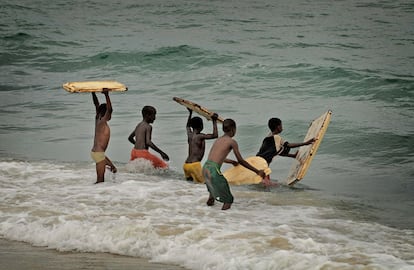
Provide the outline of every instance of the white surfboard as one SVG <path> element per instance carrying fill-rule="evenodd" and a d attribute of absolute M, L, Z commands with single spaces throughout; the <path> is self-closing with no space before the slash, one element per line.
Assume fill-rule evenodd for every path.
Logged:
<path fill-rule="evenodd" d="M 304 139 L 305 142 L 310 139 L 315 138 L 316 140 L 313 144 L 300 147 L 297 155 L 293 162 L 288 176 L 285 182 L 289 185 L 293 185 L 297 182 L 303 179 L 305 175 L 308 170 L 312 160 L 316 154 L 316 150 L 317 151 L 330 122 L 332 111 L 329 110 L 323 114 L 312 122 Z"/>

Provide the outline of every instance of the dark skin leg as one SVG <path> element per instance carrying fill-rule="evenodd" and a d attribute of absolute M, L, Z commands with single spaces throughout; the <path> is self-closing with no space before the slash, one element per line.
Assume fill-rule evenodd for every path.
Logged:
<path fill-rule="evenodd" d="M 97 180 L 95 184 L 99 183 L 104 182 L 104 180 L 105 170 L 107 166 L 110 168 L 111 172 L 116 173 L 117 171 L 117 169 L 108 157 L 105 157 L 105 160 L 102 161 L 98 163 L 96 163 L 96 166 Z"/>
<path fill-rule="evenodd" d="M 210 195 L 212 194 L 210 194 L 209 198 L 206 204 L 209 206 L 213 206 L 215 202 L 214 198 Z"/>
<path fill-rule="evenodd" d="M 99 183 L 104 182 L 104 177 L 106 165 L 106 160 L 104 160 L 96 164 L 96 166 L 97 180 L 95 184 Z"/>
<path fill-rule="evenodd" d="M 222 207 L 222 210 L 225 210 L 230 209 L 231 205 L 231 203 L 224 203 Z"/>

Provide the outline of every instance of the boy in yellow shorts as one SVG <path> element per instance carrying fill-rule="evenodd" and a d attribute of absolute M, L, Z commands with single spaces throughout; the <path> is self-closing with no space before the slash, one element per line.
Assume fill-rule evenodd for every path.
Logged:
<path fill-rule="evenodd" d="M 217 138 L 218 136 L 217 121 L 218 115 L 216 114 L 212 115 L 213 129 L 213 134 L 205 134 L 200 132 L 203 130 L 203 122 L 201 118 L 196 116 L 192 118 L 192 110 L 188 108 L 189 112 L 188 120 L 186 126 L 189 149 L 188 156 L 183 166 L 184 173 L 187 180 L 196 182 L 197 183 L 204 183 L 204 179 L 202 174 L 202 170 L 201 161 L 204 155 L 205 151 L 205 140 Z"/>
<path fill-rule="evenodd" d="M 93 102 L 95 106 L 96 111 L 95 122 L 95 130 L 94 143 L 93 147 L 91 151 L 91 158 L 95 161 L 96 165 L 97 180 L 96 183 L 104 182 L 104 176 L 106 167 L 109 166 L 111 171 L 116 174 L 117 169 L 109 158 L 105 154 L 110 138 L 110 128 L 107 122 L 111 119 L 112 112 L 113 110 L 107 89 L 102 92 L 104 94 L 106 99 L 106 103 L 100 104 L 96 95 L 93 91 L 92 96 Z"/>

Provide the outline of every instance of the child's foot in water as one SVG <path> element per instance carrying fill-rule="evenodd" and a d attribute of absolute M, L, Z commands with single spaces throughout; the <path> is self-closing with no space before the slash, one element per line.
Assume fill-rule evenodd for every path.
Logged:
<path fill-rule="evenodd" d="M 214 198 L 210 197 L 209 197 L 208 201 L 205 203 L 209 206 L 213 206 L 215 201 Z"/>
<path fill-rule="evenodd" d="M 231 203 L 224 203 L 222 209 L 223 210 L 225 210 L 230 209 L 231 205 Z"/>

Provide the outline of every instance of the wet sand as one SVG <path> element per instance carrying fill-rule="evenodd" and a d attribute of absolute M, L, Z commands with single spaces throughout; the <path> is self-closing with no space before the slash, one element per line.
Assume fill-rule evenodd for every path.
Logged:
<path fill-rule="evenodd" d="M 68 252 L 60 252 L 42 247 L 35 247 L 23 242 L 11 241 L 0 239 L 0 270 L 20 270 L 24 269 L 39 270 L 71 269 L 98 270 L 118 269 L 127 270 L 175 270 L 184 270 L 186 269 L 178 266 L 155 263 L 151 263 L 147 259 L 123 256 L 105 253 L 90 253 Z"/>

